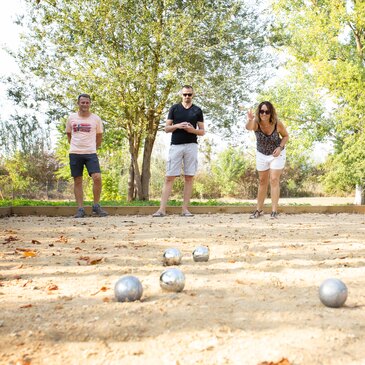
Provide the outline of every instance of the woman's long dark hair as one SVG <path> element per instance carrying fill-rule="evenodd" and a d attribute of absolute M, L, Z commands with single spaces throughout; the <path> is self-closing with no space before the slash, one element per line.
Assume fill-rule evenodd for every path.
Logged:
<path fill-rule="evenodd" d="M 256 113 L 255 118 L 257 123 L 260 123 L 261 121 L 260 115 L 260 111 L 263 105 L 265 105 L 270 113 L 270 121 L 269 119 L 270 124 L 274 125 L 278 123 L 278 119 L 277 114 L 275 108 L 271 102 L 267 101 L 262 101 L 258 106 L 256 110 Z"/>

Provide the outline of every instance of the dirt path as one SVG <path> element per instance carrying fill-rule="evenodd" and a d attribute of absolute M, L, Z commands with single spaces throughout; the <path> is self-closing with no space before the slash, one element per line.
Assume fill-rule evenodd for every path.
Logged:
<path fill-rule="evenodd" d="M 246 214 L 215 214 L 185 218 L 174 215 L 163 218 L 141 216 L 75 219 L 70 218 L 14 217 L 0 219 L 0 364 L 9 364 L 232 364 L 257 365 L 264 361 L 276 363 L 285 358 L 292 365 L 364 365 L 365 361 L 365 221 L 364 215 L 334 214 L 281 215 L 275 222 L 266 216 L 258 220 L 249 220 Z M 163 251 L 169 247 L 178 247 L 184 254 L 181 268 L 187 277 L 184 291 L 178 294 L 161 291 L 159 277 L 164 268 L 161 262 Z M 339 309 L 327 308 L 320 303 L 317 291 L 322 281 L 330 277 L 338 277 L 348 285 L 349 296 L 345 306 Z M 144 293 L 141 302 L 119 303 L 114 300 L 113 285 L 120 276 L 136 275 L 143 283 Z M 211 257 L 208 263 L 195 263 L 190 253 L 200 244 L 209 245 Z"/>

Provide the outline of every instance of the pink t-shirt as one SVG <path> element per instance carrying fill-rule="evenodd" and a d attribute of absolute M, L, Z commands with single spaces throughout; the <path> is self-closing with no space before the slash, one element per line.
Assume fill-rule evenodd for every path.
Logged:
<path fill-rule="evenodd" d="M 66 133 L 71 133 L 70 153 L 81 154 L 91 154 L 96 153 L 96 134 L 103 133 L 103 127 L 102 122 L 100 117 L 95 114 L 91 114 L 87 117 L 81 117 L 78 113 L 74 113 L 69 116 L 67 121 L 66 128 Z"/>

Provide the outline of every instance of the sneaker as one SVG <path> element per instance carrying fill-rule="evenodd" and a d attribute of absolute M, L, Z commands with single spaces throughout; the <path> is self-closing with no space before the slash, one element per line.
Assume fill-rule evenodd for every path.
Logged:
<path fill-rule="evenodd" d="M 273 211 L 270 216 L 271 219 L 277 219 L 278 217 L 278 212 L 274 211 Z"/>
<path fill-rule="evenodd" d="M 256 219 L 263 215 L 263 210 L 255 210 L 250 216 L 249 218 L 252 219 Z"/>
<path fill-rule="evenodd" d="M 92 207 L 92 212 L 100 217 L 104 217 L 109 215 L 108 214 L 105 210 L 103 210 L 99 204 L 94 204 Z"/>
<path fill-rule="evenodd" d="M 80 209 L 79 207 L 75 215 L 74 214 L 74 218 L 81 218 L 85 217 L 85 212 L 84 208 L 81 207 Z"/>

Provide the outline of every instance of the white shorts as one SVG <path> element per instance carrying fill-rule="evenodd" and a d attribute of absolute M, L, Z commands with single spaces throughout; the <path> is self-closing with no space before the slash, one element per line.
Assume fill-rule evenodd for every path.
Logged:
<path fill-rule="evenodd" d="M 265 155 L 261 153 L 258 151 L 256 151 L 256 167 L 258 171 L 265 171 L 271 169 L 276 170 L 280 170 L 284 168 L 285 167 L 286 157 L 286 149 L 282 150 L 279 156 L 277 157 L 272 156 L 274 155 Z"/>
<path fill-rule="evenodd" d="M 189 143 L 187 144 L 171 145 L 169 151 L 169 156 L 167 161 L 166 172 L 166 176 L 180 176 L 182 169 L 182 163 L 184 167 L 184 175 L 189 176 L 194 176 L 196 173 L 198 165 L 198 144 L 194 143 Z"/>

